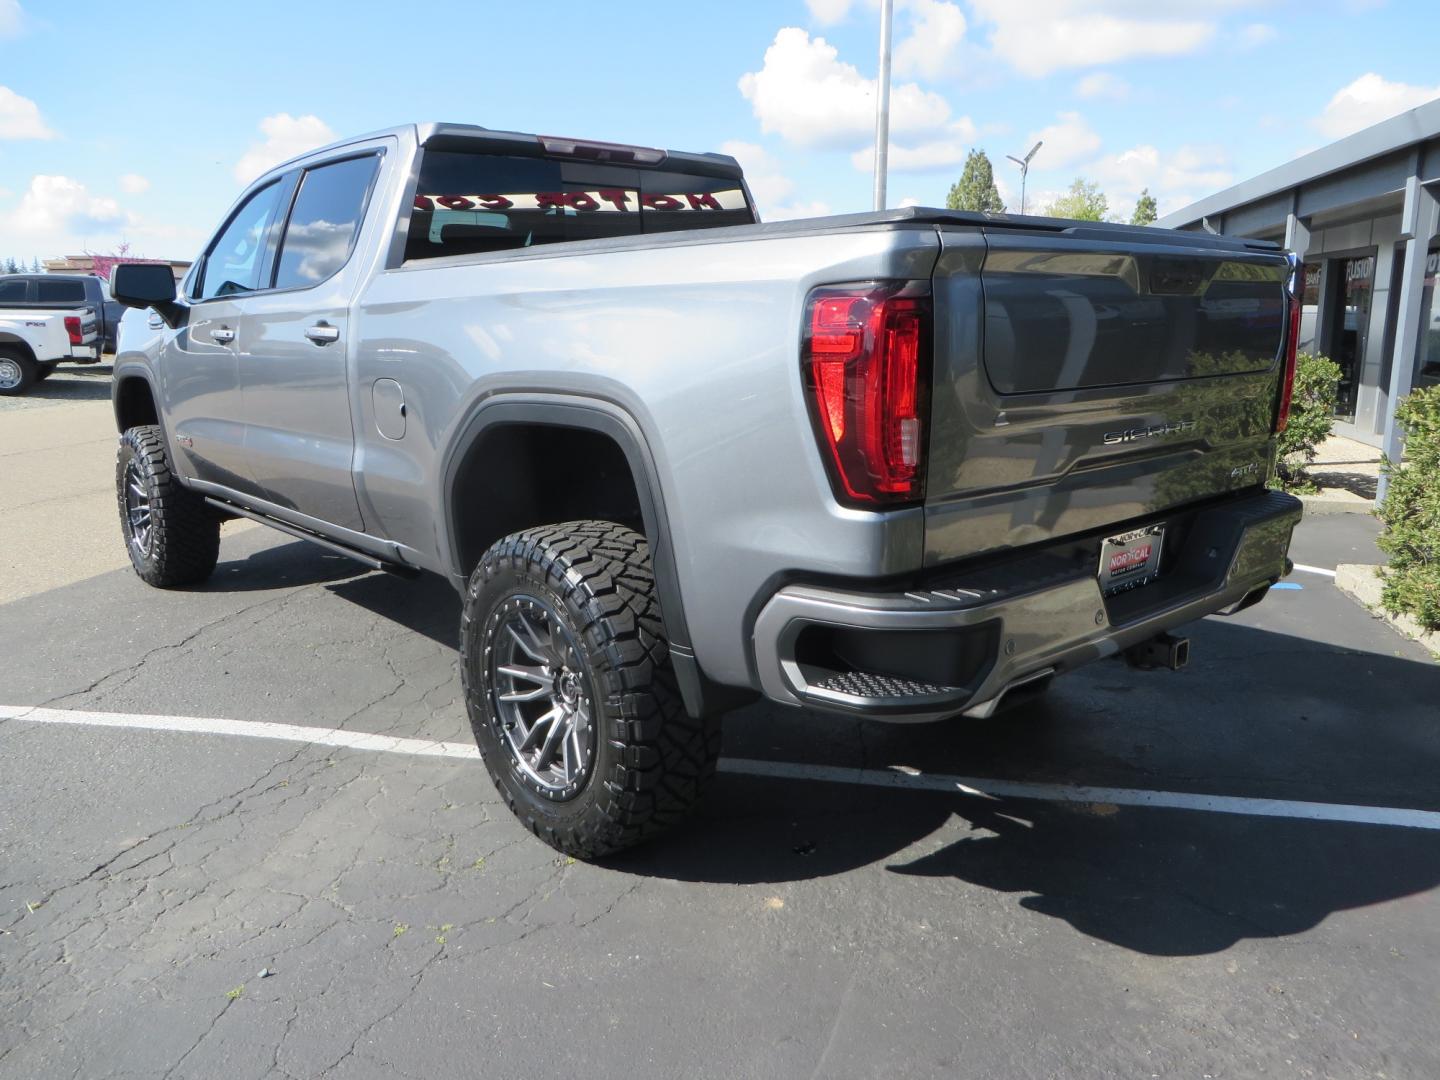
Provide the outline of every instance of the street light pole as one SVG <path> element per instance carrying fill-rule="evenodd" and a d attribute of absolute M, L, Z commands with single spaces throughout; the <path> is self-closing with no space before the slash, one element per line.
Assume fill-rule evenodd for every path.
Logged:
<path fill-rule="evenodd" d="M 1022 200 L 1020 213 L 1024 216 L 1026 205 L 1025 197 L 1026 183 L 1028 175 L 1028 168 L 1031 161 L 1044 142 L 1038 141 L 1022 159 L 1011 155 L 1007 155 L 1008 159 L 1020 166 L 1022 173 Z"/>
<path fill-rule="evenodd" d="M 875 143 L 874 210 L 885 210 L 887 202 L 888 142 L 890 99 L 891 64 L 891 28 L 893 9 L 893 0 L 882 0 L 881 13 L 880 48 Z"/>

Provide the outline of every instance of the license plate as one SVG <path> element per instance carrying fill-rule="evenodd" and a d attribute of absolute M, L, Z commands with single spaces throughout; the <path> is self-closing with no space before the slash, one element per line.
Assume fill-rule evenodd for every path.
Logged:
<path fill-rule="evenodd" d="M 1102 592 L 1107 596 L 1150 583 L 1158 576 L 1160 559 L 1163 544 L 1164 524 L 1147 527 L 1106 539 L 1102 546 L 1099 573 Z"/>

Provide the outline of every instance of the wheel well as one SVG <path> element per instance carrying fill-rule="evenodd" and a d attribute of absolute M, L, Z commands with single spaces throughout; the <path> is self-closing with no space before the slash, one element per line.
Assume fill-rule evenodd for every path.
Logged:
<path fill-rule="evenodd" d="M 120 380 L 115 389 L 115 411 L 118 430 L 122 432 L 136 426 L 160 423 L 158 413 L 150 385 L 146 379 L 138 376 L 132 376 Z"/>
<path fill-rule="evenodd" d="M 0 350 L 12 351 L 18 353 L 24 358 L 34 361 L 34 353 L 28 342 L 18 336 L 7 334 L 0 334 Z"/>
<path fill-rule="evenodd" d="M 598 519 L 618 522 L 645 534 L 642 506 L 628 459 L 619 444 L 607 434 L 586 429 L 535 423 L 496 424 L 475 440 L 456 472 L 450 495 L 457 570 L 468 577 L 487 548 L 497 540 L 516 531 L 543 524 L 582 519 Z"/>

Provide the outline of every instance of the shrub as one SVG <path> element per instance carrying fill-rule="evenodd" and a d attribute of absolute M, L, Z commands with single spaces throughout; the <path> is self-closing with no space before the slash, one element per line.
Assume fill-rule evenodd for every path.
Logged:
<path fill-rule="evenodd" d="M 1341 373 L 1339 366 L 1329 358 L 1301 352 L 1297 357 L 1295 380 L 1290 414 L 1286 430 L 1280 435 L 1276 469 L 1277 485 L 1289 490 L 1308 489 L 1312 487 L 1305 470 L 1314 460 L 1318 446 L 1330 433 L 1333 426 Z"/>
<path fill-rule="evenodd" d="M 1385 461 L 1383 468 L 1388 478 L 1388 493 L 1376 512 L 1385 526 L 1377 544 L 1391 559 L 1382 572 L 1384 582 L 1382 604 L 1390 613 L 1410 613 L 1428 630 L 1440 630 L 1440 385 L 1414 391 L 1397 405 L 1396 417 L 1406 433 L 1405 463 Z"/>

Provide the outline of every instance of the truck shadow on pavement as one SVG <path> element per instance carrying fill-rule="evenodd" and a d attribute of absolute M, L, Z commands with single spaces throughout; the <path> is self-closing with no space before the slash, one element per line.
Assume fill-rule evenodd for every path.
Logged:
<path fill-rule="evenodd" d="M 1048 701 L 996 719 L 907 726 L 860 723 L 756 704 L 726 718 L 726 764 L 695 820 L 671 836 L 605 861 L 610 869 L 625 874 L 724 884 L 782 883 L 853 873 L 853 895 L 884 917 L 887 895 L 909 910 L 917 887 L 942 900 L 926 914 L 932 926 L 965 919 L 996 900 L 970 890 L 1013 897 L 1023 911 L 1063 921 L 1083 934 L 1150 956 L 1193 956 L 1223 951 L 1243 939 L 1286 937 L 1311 929 L 1332 914 L 1422 894 L 1440 885 L 1440 831 L 1173 810 L 945 794 L 812 780 L 777 779 L 745 771 L 746 759 L 876 770 L 921 765 L 926 773 L 1440 810 L 1440 715 L 1440 667 L 1211 618 L 1189 628 L 1200 658 L 1187 672 L 1143 674 L 1106 661 L 1066 677 Z M 330 592 L 447 647 L 457 645 L 458 597 L 437 576 L 402 582 L 302 545 L 283 545 L 245 559 L 252 589 L 321 582 Z"/>
<path fill-rule="evenodd" d="M 1440 886 L 1440 831 L 1189 811 L 931 793 L 724 772 L 693 829 L 613 860 L 616 870 L 685 880 L 739 883 L 800 881 L 880 866 L 898 878 L 957 882 L 1014 897 L 1021 909 L 1067 922 L 1079 932 L 1149 956 L 1190 956 L 1219 952 L 1246 938 L 1286 937 L 1311 929 L 1333 913 L 1410 897 Z M 762 706 L 733 715 L 727 731 L 727 754 L 792 762 L 810 761 L 875 770 L 922 765 L 926 773 L 1440 810 L 1439 669 L 1430 664 L 1346 649 L 1216 619 L 1191 628 L 1212 659 L 1213 670 L 1149 676 L 1104 663 L 1070 677 L 1077 689 L 1025 712 L 961 728 L 939 724 L 908 728 L 798 719 L 803 736 L 786 746 L 785 717 Z M 954 906 L 934 918 L 961 918 L 980 901 L 962 888 L 949 891 Z M 1142 753 L 1137 738 L 1166 748 L 1163 761 Z M 838 750 L 859 735 L 854 756 Z M 896 886 L 880 884 L 877 903 Z"/>

